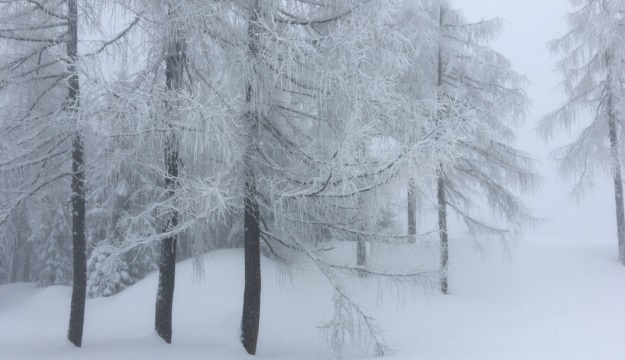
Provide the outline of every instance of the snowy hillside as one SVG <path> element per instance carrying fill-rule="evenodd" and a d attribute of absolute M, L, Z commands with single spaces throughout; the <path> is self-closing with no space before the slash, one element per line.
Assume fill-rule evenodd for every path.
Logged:
<path fill-rule="evenodd" d="M 487 360 L 516 359 L 625 360 L 625 269 L 615 260 L 613 240 L 526 239 L 513 249 L 511 259 L 503 259 L 499 253 L 481 255 L 474 251 L 470 240 L 451 238 L 450 294 L 446 296 L 415 291 L 396 292 L 385 290 L 382 297 L 378 296 L 376 283 L 365 283 L 356 299 L 377 317 L 384 329 L 389 346 L 397 351 L 387 359 L 466 359 Z M 68 287 L 35 288 L 33 284 L 18 283 L 0 286 L 0 359 L 250 359 L 238 341 L 243 289 L 243 250 L 220 250 L 204 256 L 204 277 L 194 277 L 192 263 L 187 261 L 178 264 L 174 306 L 173 345 L 167 345 L 153 333 L 154 301 L 157 284 L 156 272 L 113 297 L 92 299 L 87 301 L 84 348 L 76 348 L 65 339 L 71 291 Z M 298 270 L 286 275 L 270 261 L 264 259 L 261 325 L 257 359 L 327 359 L 333 356 L 318 326 L 332 314 L 331 291 L 323 277 L 311 268 Z M 371 357 L 351 348 L 343 358 L 358 359 Z M 378 260 L 392 254 L 378 254 Z"/>

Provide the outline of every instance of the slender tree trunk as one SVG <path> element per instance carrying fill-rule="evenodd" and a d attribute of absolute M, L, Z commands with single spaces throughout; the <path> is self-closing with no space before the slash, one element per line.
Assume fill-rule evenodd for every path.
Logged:
<path fill-rule="evenodd" d="M 609 124 L 609 135 L 612 159 L 614 170 L 614 184 L 616 209 L 617 231 L 619 258 L 621 264 L 625 265 L 625 213 L 623 193 L 623 185 L 620 162 L 618 147 L 618 133 L 616 125 L 616 117 L 614 113 L 612 95 L 610 94 L 608 99 L 609 115 L 608 126 Z"/>
<path fill-rule="evenodd" d="M 22 244 L 20 233 L 21 232 L 18 225 L 15 236 L 16 236 L 17 248 L 13 255 L 11 259 L 11 270 L 9 279 L 9 283 L 14 283 L 18 281 L 18 267 L 20 255 L 21 248 L 20 247 Z M 20 220 L 15 220 L 18 221 Z"/>
<path fill-rule="evenodd" d="M 440 284 L 442 293 L 447 295 L 448 289 L 448 240 L 447 217 L 446 199 L 443 168 L 440 165 L 438 170 L 437 187 L 438 211 L 439 234 L 440 240 L 441 279 L 441 283 Z M 443 82 L 443 65 L 442 50 L 439 45 L 438 60 L 438 78 L 437 85 L 439 90 L 438 97 L 440 102 Z M 439 25 L 441 29 L 443 29 L 444 19 L 444 7 L 441 6 L 439 16 Z M 442 121 L 443 114 L 442 110 L 439 110 L 437 116 L 437 122 Z"/>
<path fill-rule="evenodd" d="M 23 270 L 23 281 L 25 282 L 29 282 L 30 280 L 30 276 L 31 256 L 31 248 L 29 243 L 25 243 L 25 256 Z"/>
<path fill-rule="evenodd" d="M 13 283 L 17 282 L 18 267 L 19 259 L 19 251 L 15 251 L 15 252 L 11 259 L 11 270 L 9 279 L 9 283 Z"/>
<path fill-rule="evenodd" d="M 625 211 L 623 201 L 623 186 L 620 168 L 615 170 L 614 179 L 616 208 L 617 224 L 618 249 L 619 251 L 619 260 L 622 265 L 625 265 Z"/>
<path fill-rule="evenodd" d="M 439 234 L 440 240 L 441 264 L 442 275 L 441 276 L 441 290 L 443 294 L 447 294 L 448 290 L 448 243 L 447 220 L 446 202 L 444 178 L 441 170 L 439 173 L 437 185 L 438 211 Z"/>
<path fill-rule="evenodd" d="M 360 237 L 357 240 L 357 247 L 356 251 L 357 255 L 357 266 L 361 268 L 362 268 L 366 267 L 367 263 L 367 244 L 365 240 Z M 359 276 L 364 276 L 364 273 L 359 272 Z"/>
<path fill-rule="evenodd" d="M 357 267 L 364 269 L 367 265 L 367 241 L 363 236 L 359 235 L 356 241 L 356 253 Z M 364 207 L 364 199 L 361 194 L 358 199 L 358 207 L 363 210 Z M 359 230 L 364 232 L 366 229 L 366 225 L 363 220 L 359 224 Z M 360 277 L 364 277 L 366 273 L 362 272 L 358 272 Z"/>
<path fill-rule="evenodd" d="M 80 347 L 82 343 L 86 295 L 87 275 L 86 243 L 85 228 L 86 210 L 84 184 L 84 163 L 83 142 L 79 129 L 73 134 L 71 154 L 72 158 L 72 178 L 71 185 L 73 256 L 73 283 L 68 338 L 75 346 Z M 77 33 L 78 25 L 78 17 L 77 0 L 68 0 L 68 21 L 67 54 L 70 61 L 68 70 L 71 75 L 68 82 L 69 91 L 68 100 L 68 111 L 73 114 L 77 113 L 79 106 L 79 79 L 75 63 L 77 56 L 78 37 Z"/>
<path fill-rule="evenodd" d="M 241 336 L 241 340 L 244 347 L 249 354 L 254 355 L 256 352 L 260 320 L 261 282 L 260 254 L 260 226 L 259 222 L 260 216 L 259 207 L 256 197 L 256 190 L 255 179 L 252 169 L 246 171 L 244 205 L 245 209 L 244 213 L 245 265 L 245 280 L 243 310 L 241 328 L 242 332 Z"/>
<path fill-rule="evenodd" d="M 244 161 L 245 172 L 244 177 L 245 184 L 244 195 L 244 262 L 245 269 L 244 292 L 241 326 L 241 341 L 246 351 L 252 355 L 256 353 L 260 321 L 261 284 L 260 251 L 260 210 L 256 195 L 257 193 L 254 168 L 252 162 L 252 156 L 255 151 L 255 140 L 257 130 L 258 116 L 254 107 L 258 94 L 255 93 L 252 81 L 259 81 L 254 77 L 246 85 L 246 101 L 251 110 L 248 116 L 250 123 L 250 130 L 249 143 L 246 150 Z M 260 30 L 257 24 L 261 11 L 259 1 L 254 0 L 250 6 L 248 29 L 248 55 L 250 60 L 256 59 L 258 52 L 258 34 Z M 254 69 L 253 76 L 257 76 Z"/>
<path fill-rule="evenodd" d="M 157 293 L 155 317 L 155 329 L 158 335 L 167 343 L 171 343 L 172 335 L 172 318 L 175 281 L 175 273 L 177 242 L 177 234 L 166 236 L 161 242 L 159 269 L 159 281 Z M 166 60 L 166 87 L 168 91 L 176 92 L 181 90 L 184 68 L 184 46 L 177 33 L 172 35 L 171 43 L 168 47 L 168 52 Z M 167 175 L 165 182 L 167 200 L 175 194 L 179 172 L 178 140 L 174 129 L 170 127 L 165 142 L 165 164 Z M 178 211 L 172 210 L 167 215 L 163 232 L 170 232 L 178 226 Z M 176 111 L 167 103 L 168 115 L 172 116 Z"/>
<path fill-rule="evenodd" d="M 84 321 L 84 313 L 86 297 L 87 275 L 85 229 L 85 207 L 84 186 L 83 153 L 82 140 L 80 135 L 75 135 L 73 142 L 73 167 L 74 175 L 72 179 L 72 207 L 73 213 L 72 217 L 73 243 L 73 286 L 69 328 L 68 333 L 68 339 L 78 347 L 81 347 Z"/>
<path fill-rule="evenodd" d="M 414 244 L 416 241 L 416 215 L 416 186 L 414 180 L 410 179 L 408 183 L 407 204 L 408 228 L 409 242 Z"/>
<path fill-rule="evenodd" d="M 173 301 L 175 281 L 175 272 L 177 239 L 177 235 L 169 235 L 161 241 L 159 269 L 159 280 L 157 294 L 155 317 L 155 329 L 158 335 L 167 343 L 171 343 L 172 335 L 172 323 Z M 178 149 L 177 139 L 172 129 L 166 140 L 165 153 L 165 159 L 168 177 L 165 180 L 168 198 L 174 195 L 178 173 Z M 176 211 L 172 211 L 167 216 L 166 223 L 163 231 L 168 232 L 174 229 L 178 224 L 178 215 Z"/>

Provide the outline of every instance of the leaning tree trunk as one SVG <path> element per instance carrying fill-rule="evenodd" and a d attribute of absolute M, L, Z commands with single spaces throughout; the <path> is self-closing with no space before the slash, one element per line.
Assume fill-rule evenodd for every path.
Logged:
<path fill-rule="evenodd" d="M 252 355 L 256 353 L 260 321 L 261 284 L 260 251 L 260 211 L 257 196 L 256 179 L 252 161 L 255 150 L 255 139 L 257 131 L 258 115 L 254 106 L 258 100 L 257 89 L 251 81 L 259 81 L 255 78 L 257 69 L 253 68 L 252 73 L 253 79 L 249 79 L 246 85 L 246 102 L 251 109 L 247 116 L 250 123 L 250 132 L 249 141 L 244 158 L 244 264 L 244 293 L 241 326 L 241 341 L 246 351 Z M 251 61 L 257 58 L 260 46 L 258 37 L 261 30 L 257 24 L 261 10 L 259 0 L 254 0 L 250 6 L 248 29 L 248 56 Z"/>
<path fill-rule="evenodd" d="M 625 212 L 623 194 L 623 186 L 618 146 L 618 134 L 616 124 L 616 117 L 614 113 L 612 94 L 610 94 L 608 98 L 609 118 L 608 122 L 609 128 L 609 136 L 612 160 L 614 168 L 614 184 L 616 209 L 617 231 L 619 258 L 621 264 L 625 265 Z"/>
<path fill-rule="evenodd" d="M 82 343 L 86 295 L 87 277 L 86 243 L 85 228 L 86 209 L 84 185 L 84 165 L 83 142 L 80 133 L 77 129 L 73 136 L 71 153 L 72 159 L 72 178 L 71 185 L 73 256 L 73 283 L 68 338 L 75 346 L 80 347 Z M 68 15 L 67 54 L 70 61 L 68 70 L 70 74 L 68 85 L 69 89 L 68 100 L 68 110 L 73 114 L 77 113 L 79 106 L 79 79 L 75 63 L 77 56 L 78 37 L 77 32 L 78 26 L 77 21 L 78 17 L 77 0 L 68 0 Z"/>
<path fill-rule="evenodd" d="M 170 234 L 161 240 L 159 271 L 159 277 L 155 313 L 155 329 L 158 335 L 167 343 L 171 343 L 172 335 L 172 323 L 173 301 L 175 281 L 175 274 L 177 239 L 177 234 Z M 166 59 L 165 77 L 167 92 L 181 92 L 184 69 L 184 46 L 177 33 L 176 33 L 168 47 L 168 53 Z M 178 140 L 174 129 L 171 125 L 165 140 L 165 164 L 167 175 L 165 179 L 166 193 L 166 199 L 171 199 L 175 194 L 179 172 Z M 167 213 L 163 230 L 164 234 L 171 232 L 178 226 L 178 213 L 174 209 Z M 169 117 L 177 112 L 170 104 L 166 104 Z"/>

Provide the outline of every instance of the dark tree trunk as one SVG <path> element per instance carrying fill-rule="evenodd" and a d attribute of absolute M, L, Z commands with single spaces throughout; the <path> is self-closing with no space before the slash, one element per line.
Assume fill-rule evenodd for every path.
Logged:
<path fill-rule="evenodd" d="M 365 267 L 367 264 L 367 254 L 366 241 L 360 237 L 357 240 L 357 247 L 356 251 L 357 255 L 357 266 L 360 267 Z"/>
<path fill-rule="evenodd" d="M 168 343 L 171 343 L 172 333 L 172 317 L 175 280 L 175 272 L 177 239 L 177 235 L 170 235 L 163 239 L 161 243 L 159 269 L 159 281 L 157 295 L 155 317 L 155 329 L 158 335 Z M 174 39 L 169 46 L 166 62 L 166 86 L 168 91 L 180 91 L 182 87 L 182 81 L 184 69 L 184 51 L 182 41 L 178 38 L 178 34 L 173 34 Z M 169 200 L 175 193 L 179 173 L 178 140 L 174 129 L 170 128 L 165 141 L 165 163 L 167 175 L 165 179 L 166 191 L 166 196 Z M 166 217 L 163 232 L 171 232 L 178 224 L 178 213 L 174 210 L 168 213 Z M 169 114 L 175 113 L 168 103 Z"/>
<path fill-rule="evenodd" d="M 29 243 L 27 243 L 26 242 L 24 252 L 25 250 L 25 255 L 23 271 L 23 281 L 25 282 L 29 282 L 30 280 L 30 276 L 31 256 L 31 248 Z"/>
<path fill-rule="evenodd" d="M 157 294 L 155 317 L 155 329 L 158 335 L 168 343 L 171 343 L 172 335 L 172 323 L 173 301 L 175 282 L 175 271 L 176 259 L 177 235 L 169 235 L 161 241 L 159 269 L 159 280 Z M 174 194 L 176 186 L 176 180 L 178 176 L 178 146 L 176 137 L 174 132 L 172 131 L 166 140 L 165 149 L 165 163 L 168 176 L 165 180 L 167 191 L 167 198 L 171 198 Z M 163 232 L 168 232 L 174 229 L 178 224 L 178 215 L 174 210 L 167 215 Z"/>
<path fill-rule="evenodd" d="M 409 243 L 416 243 L 416 215 L 417 217 L 416 210 L 416 187 L 412 178 L 408 183 L 407 204 L 408 227 Z"/>
<path fill-rule="evenodd" d="M 255 149 L 255 139 L 257 131 L 258 115 L 253 107 L 248 115 L 250 123 L 250 132 L 249 141 L 244 160 L 245 175 L 244 204 L 244 255 L 245 269 L 244 292 L 241 326 L 241 341 L 246 351 L 252 355 L 256 353 L 260 321 L 261 281 L 260 256 L 260 212 L 256 192 L 255 174 L 252 160 Z M 248 55 L 251 60 L 256 58 L 258 53 L 258 33 L 262 30 L 256 25 L 261 12 L 258 0 L 254 0 L 250 6 L 250 10 L 248 26 Z M 246 101 L 248 105 L 253 106 L 256 96 L 252 82 L 258 79 L 252 79 L 246 85 Z"/>
<path fill-rule="evenodd" d="M 19 259 L 19 252 L 16 251 L 14 255 L 11 260 L 11 270 L 9 279 L 9 283 L 13 283 L 17 282 L 18 267 Z"/>
<path fill-rule="evenodd" d="M 363 238 L 359 237 L 356 242 L 357 247 L 356 250 L 357 263 L 357 267 L 361 269 L 365 269 L 367 265 L 367 243 Z M 363 271 L 358 270 L 358 276 L 361 277 L 365 277 L 366 273 Z"/>
<path fill-rule="evenodd" d="M 259 222 L 260 216 L 259 207 L 256 197 L 256 192 L 255 179 L 252 171 L 248 170 L 246 175 L 244 204 L 245 208 L 244 217 L 245 263 L 245 280 L 243 310 L 241 328 L 242 331 L 241 340 L 244 347 L 248 353 L 254 355 L 256 351 L 259 330 L 260 314 L 261 288 L 260 249 L 260 226 Z"/>
<path fill-rule="evenodd" d="M 68 338 L 75 346 L 80 347 L 82 343 L 86 295 L 87 275 L 86 243 L 85 234 L 85 212 L 86 208 L 84 186 L 84 164 L 83 141 L 78 129 L 73 136 L 71 153 L 72 159 L 72 178 L 71 185 L 73 256 L 73 283 Z M 68 71 L 71 74 L 68 83 L 69 90 L 67 111 L 76 114 L 79 107 L 79 80 L 75 63 L 77 55 L 77 47 L 78 43 L 77 28 L 78 13 L 76 0 L 68 0 L 68 22 L 67 53 L 70 60 Z"/>
<path fill-rule="evenodd" d="M 612 97 L 610 94 L 608 98 L 609 118 L 608 122 L 609 126 L 609 136 L 612 158 L 614 169 L 614 184 L 616 209 L 617 231 L 619 258 L 621 264 L 625 265 L 625 211 L 623 199 L 623 186 L 620 162 L 618 147 L 618 133 L 616 123 L 616 115 L 615 117 L 612 101 Z"/>
<path fill-rule="evenodd" d="M 172 335 L 172 325 L 173 303 L 175 280 L 176 240 L 176 236 L 172 235 L 167 237 L 161 241 L 159 269 L 159 278 L 155 314 L 155 329 L 158 335 L 167 343 L 171 343 Z M 175 214 L 171 214 L 168 219 L 165 230 L 171 229 L 177 225 L 177 218 Z"/>
<path fill-rule="evenodd" d="M 447 219 L 444 179 L 442 173 L 438 177 L 437 191 L 438 205 L 438 219 L 440 243 L 441 261 L 441 290 L 443 294 L 447 294 L 448 286 L 448 244 Z"/>
<path fill-rule="evenodd" d="M 16 232 L 16 239 L 18 248 L 17 249 L 11 259 L 11 269 L 9 279 L 9 283 L 13 283 L 17 282 L 19 258 L 21 249 L 19 247 L 22 243 L 19 234 L 20 230 L 18 229 Z"/>
<path fill-rule="evenodd" d="M 83 156 L 82 140 L 80 136 L 75 134 L 73 144 L 73 167 L 74 175 L 72 179 L 72 207 L 73 213 L 72 217 L 73 243 L 73 286 L 68 337 L 71 342 L 78 347 L 81 347 L 84 321 L 84 313 L 86 297 L 87 276 L 85 230 L 85 208 L 84 185 Z"/>

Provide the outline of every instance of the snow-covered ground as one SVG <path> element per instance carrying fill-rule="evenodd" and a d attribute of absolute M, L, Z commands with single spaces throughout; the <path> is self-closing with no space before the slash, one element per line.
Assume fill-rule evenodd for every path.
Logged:
<path fill-rule="evenodd" d="M 625 360 L 625 268 L 617 263 L 614 240 L 540 239 L 528 238 L 511 250 L 512 258 L 505 258 L 497 253 L 486 255 L 474 252 L 470 241 L 456 238 L 451 240 L 450 294 L 445 296 L 435 293 L 424 295 L 422 291 L 385 291 L 380 298 L 373 282 L 357 293 L 357 299 L 369 312 L 377 317 L 386 334 L 388 345 L 397 350 L 389 359 L 574 360 Z M 69 311 L 70 287 L 35 288 L 32 284 L 15 284 L 0 286 L 0 359 L 168 359 L 251 359 L 238 343 L 238 329 L 242 302 L 243 254 L 241 250 L 222 250 L 205 255 L 203 278 L 194 277 L 191 262 L 178 264 L 174 312 L 174 336 L 172 345 L 164 344 L 153 332 L 154 301 L 157 279 L 157 273 L 113 297 L 88 300 L 83 348 L 75 348 L 65 340 Z M 318 325 L 331 317 L 332 308 L 330 288 L 321 275 L 311 269 L 295 271 L 288 277 L 270 261 L 264 261 L 261 327 L 257 359 L 332 359 L 332 353 L 324 342 Z M 350 348 L 345 355 L 346 360 L 371 357 Z M 372 254 L 378 258 L 393 255 L 389 253 Z"/>

